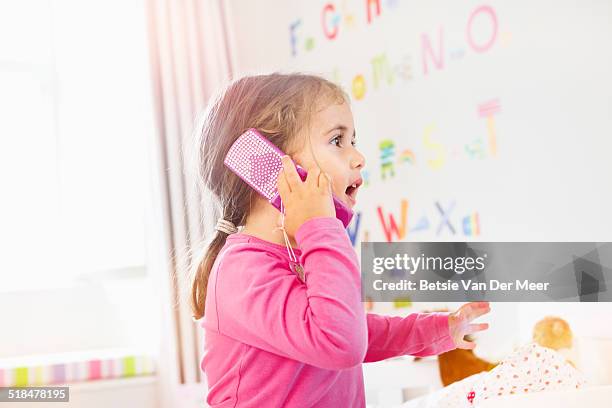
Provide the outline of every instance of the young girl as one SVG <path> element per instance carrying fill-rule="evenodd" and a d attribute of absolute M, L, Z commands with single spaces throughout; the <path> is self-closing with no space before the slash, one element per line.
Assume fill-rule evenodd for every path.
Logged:
<path fill-rule="evenodd" d="M 365 159 L 355 146 L 355 131 L 348 96 L 340 87 L 322 78 L 310 75 L 273 73 L 242 78 L 231 83 L 209 107 L 199 139 L 200 173 L 204 187 L 212 193 L 222 211 L 214 236 L 195 274 L 192 291 L 194 318 L 204 317 L 201 324 L 205 331 L 204 356 L 200 366 L 206 374 L 209 391 L 206 401 L 212 407 L 366 407 L 361 364 L 407 354 L 419 356 L 435 355 L 458 347 L 473 348 L 474 344 L 463 340 L 464 335 L 486 329 L 487 324 L 470 324 L 471 320 L 489 311 L 488 303 L 468 303 L 454 313 L 417 313 L 404 317 L 383 316 L 365 312 L 361 302 L 360 269 L 357 255 L 340 220 L 335 217 L 332 192 L 351 208 L 355 205 Z M 285 217 L 223 164 L 224 157 L 237 137 L 253 126 L 309 173 L 303 182 L 287 156 L 277 184 L 284 205 Z M 290 268 L 293 254 L 302 268 Z"/>

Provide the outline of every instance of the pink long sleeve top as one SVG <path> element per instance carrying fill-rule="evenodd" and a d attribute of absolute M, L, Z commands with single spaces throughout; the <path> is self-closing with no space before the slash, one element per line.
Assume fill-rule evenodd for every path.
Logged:
<path fill-rule="evenodd" d="M 439 354 L 456 348 L 449 332 L 447 313 L 417 313 L 402 317 L 384 316 L 365 312 L 361 299 L 361 278 L 357 255 L 340 220 L 332 217 L 317 217 L 306 221 L 296 232 L 295 239 L 299 247 L 293 249 L 304 268 L 305 284 L 288 267 L 289 258 L 286 247 L 242 233 L 229 235 L 212 268 L 208 284 L 205 315 L 201 324 L 205 331 L 204 350 L 201 368 L 206 374 L 208 389 L 206 400 L 211 407 L 259 408 L 264 407 L 365 407 L 364 383 L 361 364 L 406 354 L 423 356 Z"/>

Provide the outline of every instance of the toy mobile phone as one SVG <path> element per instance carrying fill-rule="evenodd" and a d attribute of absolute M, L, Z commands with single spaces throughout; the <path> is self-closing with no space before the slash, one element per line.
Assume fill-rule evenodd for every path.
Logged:
<path fill-rule="evenodd" d="M 276 208 L 281 212 L 281 197 L 276 187 L 278 176 L 283 166 L 281 158 L 285 154 L 254 128 L 250 128 L 237 139 L 230 148 L 223 163 L 263 196 Z M 341 220 L 346 229 L 353 216 L 353 211 L 342 202 L 334 195 L 332 195 L 337 218 Z M 296 165 L 296 169 L 302 180 L 306 180 L 307 172 L 301 166 Z"/>

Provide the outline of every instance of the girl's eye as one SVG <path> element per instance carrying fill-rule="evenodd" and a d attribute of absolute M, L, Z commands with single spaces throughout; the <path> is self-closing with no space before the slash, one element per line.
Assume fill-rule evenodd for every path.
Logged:
<path fill-rule="evenodd" d="M 343 136 L 341 135 L 337 135 L 330 141 L 331 143 L 337 145 L 335 146 L 340 146 L 334 142 L 340 142 L 340 141 Z M 356 140 L 352 140 L 351 142 L 352 146 L 356 146 Z"/>

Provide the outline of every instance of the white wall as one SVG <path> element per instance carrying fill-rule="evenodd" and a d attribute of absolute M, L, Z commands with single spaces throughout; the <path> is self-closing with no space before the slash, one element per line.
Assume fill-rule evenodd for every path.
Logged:
<path fill-rule="evenodd" d="M 0 347 L 0 358 L 17 356 L 90 350 L 106 348 L 134 348 L 146 352 L 156 353 L 158 348 L 159 332 L 157 313 L 158 307 L 153 298 L 153 293 L 148 279 L 127 279 L 120 281 L 55 289 L 17 292 L 5 292 L 0 294 L 0 319 L 3 323 L 2 347 Z"/>
<path fill-rule="evenodd" d="M 609 187 L 612 164 L 608 154 L 612 149 L 612 80 L 612 50 L 606 39 L 612 37 L 612 3 L 594 0 L 586 2 L 505 1 L 380 1 L 382 13 L 367 24 L 365 1 L 268 1 L 264 3 L 241 0 L 228 1 L 235 66 L 238 75 L 278 70 L 316 72 L 340 83 L 351 95 L 359 148 L 365 153 L 371 185 L 362 189 L 356 209 L 364 214 L 359 239 L 367 229 L 371 241 L 386 240 L 375 210 L 379 206 L 399 219 L 401 199 L 409 200 L 408 225 L 412 227 L 424 215 L 434 227 L 407 235 L 398 240 L 434 241 L 438 240 L 527 241 L 610 241 L 612 228 L 612 192 Z M 576 334 L 612 336 L 601 324 L 612 315 L 612 304 L 585 305 L 550 303 L 531 304 L 495 303 L 488 319 L 492 328 L 479 336 L 480 350 L 484 357 L 497 358 L 517 343 L 528 340 L 535 320 L 549 313 L 568 319 Z M 387 137 L 396 142 L 396 152 L 411 148 L 416 158 L 413 165 L 395 163 L 396 177 L 382 178 L 379 142 Z M 439 215 L 433 204 L 437 200 L 444 206 L 456 202 L 453 218 L 458 233 L 435 233 Z M 492 153 L 488 123 L 477 114 L 480 103 L 497 99 L 501 110 L 494 115 L 496 153 Z M 340 18 L 336 39 L 326 39 L 322 24 L 324 6 L 329 3 L 336 9 L 326 19 Z M 475 213 L 479 214 L 481 235 L 466 235 L 461 230 L 461 217 Z M 423 35 L 428 37 L 435 55 L 444 59 L 443 68 L 437 69 L 431 57 L 427 58 L 428 72 L 424 72 Z M 464 154 L 466 145 L 480 140 L 485 148 L 483 159 L 471 159 Z M 384 72 L 377 74 L 372 59 L 384 53 L 393 82 L 386 82 Z M 354 77 L 364 75 L 366 95 L 359 101 L 351 90 Z M 497 33 L 491 47 L 480 53 L 468 42 L 468 31 L 476 44 L 486 44 L 496 26 Z M 292 56 L 290 25 L 299 20 L 301 26 L 294 32 L 298 55 Z M 436 159 L 436 152 L 447 155 L 437 166 L 429 161 Z M 304 48 L 309 36 L 315 44 L 310 52 Z M 469 17 L 476 12 L 472 25 Z"/>

